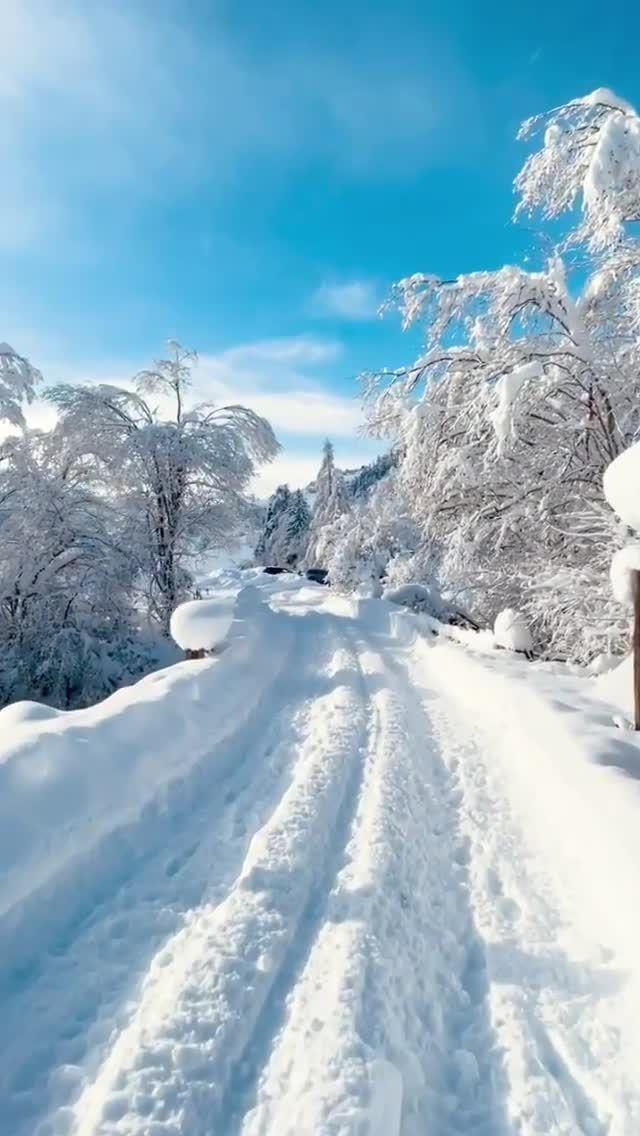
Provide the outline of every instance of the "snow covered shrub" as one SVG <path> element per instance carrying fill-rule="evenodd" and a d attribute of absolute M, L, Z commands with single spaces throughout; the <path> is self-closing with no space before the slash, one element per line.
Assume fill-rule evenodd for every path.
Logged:
<path fill-rule="evenodd" d="M 497 614 L 494 625 L 494 638 L 497 645 L 510 651 L 528 653 L 533 650 L 533 639 L 523 614 L 513 609 L 507 608 Z"/>

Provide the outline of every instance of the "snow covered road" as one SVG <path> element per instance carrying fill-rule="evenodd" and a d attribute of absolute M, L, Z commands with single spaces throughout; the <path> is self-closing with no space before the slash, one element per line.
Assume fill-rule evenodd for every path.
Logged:
<path fill-rule="evenodd" d="M 593 1136 L 638 1136 L 640 1125 L 640 921 L 637 880 L 640 861 L 640 799 L 634 782 L 588 762 L 557 711 L 546 714 L 542 697 L 519 718 L 529 694 L 520 680 L 449 643 L 431 643 L 382 603 L 339 600 L 323 589 L 275 579 L 248 591 L 230 648 L 215 661 L 180 665 L 116 696 L 116 705 L 16 726 L 18 739 L 0 759 L 5 791 L 32 801 L 37 819 L 22 833 L 1 894 L 0 1132 L 9 1136 Z M 142 706 L 151 719 L 145 748 L 158 763 L 157 773 L 131 780 L 98 825 L 68 816 L 63 854 L 56 855 L 55 832 L 49 834 L 50 860 L 43 864 L 45 801 L 56 800 L 55 771 L 38 766 L 50 746 L 84 746 L 86 763 L 110 743 L 122 745 Z M 165 708 L 190 706 L 183 727 Z"/>

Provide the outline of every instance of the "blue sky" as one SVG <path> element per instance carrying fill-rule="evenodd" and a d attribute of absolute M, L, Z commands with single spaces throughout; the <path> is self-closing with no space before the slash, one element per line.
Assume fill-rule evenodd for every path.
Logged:
<path fill-rule="evenodd" d="M 270 415 L 286 450 L 259 484 L 264 492 L 280 479 L 308 481 L 325 434 L 333 436 L 342 463 L 360 461 L 373 447 L 358 438 L 355 375 L 363 368 L 399 364 L 412 353 L 393 319 L 376 320 L 374 309 L 392 280 L 418 270 L 451 274 L 535 255 L 529 231 L 511 226 L 512 180 L 525 155 L 515 136 L 520 119 L 604 84 L 640 104 L 640 7 L 625 0 L 533 5 L 471 0 L 456 3 L 360 0 L 246 0 L 244 4 L 185 0 L 3 0 L 0 45 L 0 283 L 1 335 L 43 367 L 47 378 L 124 379 L 159 353 L 170 335 L 202 353 L 197 390 L 206 397 L 243 399 Z"/>

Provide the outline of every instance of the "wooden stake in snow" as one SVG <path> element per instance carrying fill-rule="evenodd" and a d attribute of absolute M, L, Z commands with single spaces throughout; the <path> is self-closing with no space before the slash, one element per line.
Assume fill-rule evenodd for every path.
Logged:
<path fill-rule="evenodd" d="M 633 616 L 633 674 L 634 696 L 634 730 L 640 730 L 640 570 L 634 570 L 632 574 Z"/>

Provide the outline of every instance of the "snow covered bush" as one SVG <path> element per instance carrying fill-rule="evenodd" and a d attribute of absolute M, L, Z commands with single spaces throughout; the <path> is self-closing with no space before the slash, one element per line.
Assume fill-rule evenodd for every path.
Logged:
<path fill-rule="evenodd" d="M 497 614 L 494 625 L 494 637 L 496 645 L 510 651 L 528 653 L 533 650 L 533 640 L 525 618 L 522 613 L 508 607 Z"/>

